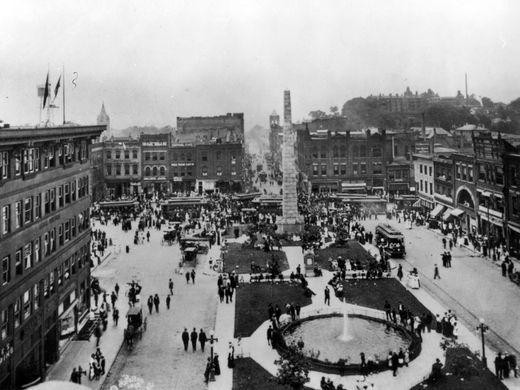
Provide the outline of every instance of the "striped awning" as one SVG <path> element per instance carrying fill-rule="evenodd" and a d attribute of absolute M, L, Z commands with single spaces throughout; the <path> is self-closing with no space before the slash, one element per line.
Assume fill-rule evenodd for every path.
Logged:
<path fill-rule="evenodd" d="M 445 207 L 444 205 L 438 204 L 430 213 L 431 218 L 436 218 L 440 213 L 444 211 Z"/>

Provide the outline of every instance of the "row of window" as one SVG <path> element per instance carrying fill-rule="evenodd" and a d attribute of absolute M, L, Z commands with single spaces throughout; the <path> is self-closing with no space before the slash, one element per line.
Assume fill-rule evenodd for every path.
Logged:
<path fill-rule="evenodd" d="M 0 227 L 2 236 L 15 231 L 26 225 L 38 220 L 51 213 L 88 195 L 89 191 L 89 177 L 85 176 L 76 180 L 76 179 L 54 188 L 48 189 L 41 193 L 21 199 L 13 204 L 3 205 L 1 209 L 1 222 Z"/>
<path fill-rule="evenodd" d="M 164 161 L 166 158 L 166 152 L 145 152 L 144 155 L 144 160 L 147 161 Z"/>
<path fill-rule="evenodd" d="M 346 146 L 341 145 L 341 146 L 334 145 L 332 148 L 332 158 L 342 158 L 346 157 Z M 354 157 L 367 157 L 367 147 L 364 145 L 358 146 L 356 145 L 352 147 L 352 153 Z M 319 152 L 317 147 L 313 147 L 311 153 L 312 159 L 324 158 L 328 158 L 328 152 L 327 148 L 322 148 Z M 372 147 L 370 157 L 382 157 L 382 147 Z"/>
<path fill-rule="evenodd" d="M 37 264 L 42 260 L 50 256 L 82 232 L 89 227 L 89 213 L 86 209 L 76 217 L 71 218 L 46 232 L 42 236 L 30 241 L 26 243 L 15 252 L 14 256 L 7 255 L 2 258 L 0 284 L 3 286 L 11 282 L 12 278 L 12 259 L 14 259 L 14 276 L 22 275 Z"/>
<path fill-rule="evenodd" d="M 130 175 L 130 172 L 132 172 L 132 175 L 138 175 L 138 165 L 133 163 L 130 167 L 130 164 L 107 164 L 106 167 L 106 175 L 109 176 L 115 175 L 118 176 L 122 175 L 122 169 L 124 169 L 124 175 Z M 132 169 L 129 168 L 131 167 Z"/>
<path fill-rule="evenodd" d="M 428 194 L 433 195 L 433 183 L 429 183 L 425 180 L 424 179 L 424 184 L 423 186 L 423 181 L 421 178 L 420 183 L 420 192 L 422 192 Z M 429 185 L 429 192 L 428 189 L 428 183 Z"/>
<path fill-rule="evenodd" d="M 164 166 L 156 167 L 158 166 L 149 167 L 151 166 L 146 166 L 144 169 L 144 175 L 145 177 L 156 176 L 165 176 L 166 174 L 166 167 Z"/>
<path fill-rule="evenodd" d="M 130 154 L 132 154 L 132 159 L 138 159 L 138 150 L 132 150 L 132 151 L 124 149 L 123 151 L 117 149 L 115 150 L 114 151 L 114 158 L 116 159 L 120 159 L 123 155 L 124 159 L 130 159 Z M 112 150 L 107 150 L 106 153 L 106 159 L 111 161 L 112 157 Z"/>
<path fill-rule="evenodd" d="M 480 162 L 478 164 L 479 178 L 478 176 L 479 181 L 492 185 L 504 185 L 504 179 L 503 168 L 497 165 Z"/>
<path fill-rule="evenodd" d="M 8 151 L 0 151 L 0 180 L 5 180 L 18 177 L 22 175 L 27 175 L 58 166 L 77 161 L 85 161 L 88 157 L 88 146 L 85 140 L 78 144 L 70 142 L 62 144 L 39 148 L 26 148 L 18 150 Z"/>
<path fill-rule="evenodd" d="M 361 163 L 352 163 L 352 169 L 353 175 L 363 175 L 367 174 L 367 165 L 366 161 Z M 347 164 L 333 164 L 333 174 L 336 176 L 343 175 L 347 175 Z M 323 177 L 327 175 L 327 165 L 323 165 L 313 164 L 313 176 L 318 176 L 320 173 Z M 382 162 L 372 162 L 372 174 L 383 174 Z"/>
<path fill-rule="evenodd" d="M 82 268 L 89 266 L 88 257 L 89 254 L 88 245 L 84 245 L 75 253 L 64 261 L 57 267 L 37 283 L 31 286 L 19 297 L 14 302 L 11 306 L 13 314 L 12 321 L 9 315 L 9 308 L 5 308 L 0 311 L 0 341 L 4 341 L 8 337 L 11 327 L 11 320 L 14 329 L 18 328 L 25 321 L 43 305 L 42 299 L 46 299 L 53 295 L 57 291 L 60 286 L 64 285 L 67 280 Z M 85 281 L 81 285 L 81 289 L 85 290 Z M 2 260 L 2 268 L 4 264 L 4 260 Z M 82 295 L 83 291 L 79 294 Z"/>
<path fill-rule="evenodd" d="M 419 170 L 420 174 L 424 174 L 430 176 L 434 175 L 433 174 L 433 168 L 432 166 L 422 165 L 424 164 L 419 164 Z"/>
<path fill-rule="evenodd" d="M 201 176 L 208 176 L 208 169 L 206 166 L 202 166 L 201 171 Z M 216 168 L 216 172 L 215 172 L 217 176 L 222 176 L 223 172 L 223 170 L 221 166 L 217 166 Z M 236 169 L 235 171 L 234 166 L 231 170 L 231 176 L 236 176 L 237 174 Z"/>
<path fill-rule="evenodd" d="M 466 164 L 462 163 L 456 163 L 456 178 L 460 180 L 471 182 L 473 182 L 474 177 L 473 174 L 473 166 L 471 165 Z"/>

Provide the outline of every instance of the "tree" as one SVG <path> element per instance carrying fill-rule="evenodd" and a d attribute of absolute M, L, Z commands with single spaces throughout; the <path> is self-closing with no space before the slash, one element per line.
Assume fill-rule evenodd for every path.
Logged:
<path fill-rule="evenodd" d="M 310 111 L 308 115 L 314 120 L 315 119 L 319 119 L 324 118 L 327 116 L 325 112 L 320 110 L 313 110 L 315 111 Z"/>
<path fill-rule="evenodd" d="M 337 106 L 331 106 L 330 109 L 331 114 L 334 116 L 338 116 L 339 114 L 339 110 Z"/>
<path fill-rule="evenodd" d="M 309 377 L 308 375 L 310 366 L 308 362 L 300 349 L 292 349 L 291 347 L 290 352 L 285 353 L 280 359 L 275 361 L 275 363 L 278 367 L 277 379 L 279 383 L 290 386 L 293 390 L 299 390 L 303 389 L 305 383 L 309 382 Z"/>
<path fill-rule="evenodd" d="M 490 98 L 486 97 L 482 97 L 482 103 L 483 107 L 489 109 L 493 109 L 494 107 L 494 103 Z"/>

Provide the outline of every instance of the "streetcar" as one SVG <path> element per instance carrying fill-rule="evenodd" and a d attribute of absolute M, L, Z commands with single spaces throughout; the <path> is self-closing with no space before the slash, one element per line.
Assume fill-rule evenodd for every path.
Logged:
<path fill-rule="evenodd" d="M 377 246 L 382 245 L 386 253 L 391 257 L 401 258 L 404 257 L 406 252 L 405 247 L 404 238 L 403 234 L 388 224 L 379 224 L 375 230 L 375 235 Z"/>

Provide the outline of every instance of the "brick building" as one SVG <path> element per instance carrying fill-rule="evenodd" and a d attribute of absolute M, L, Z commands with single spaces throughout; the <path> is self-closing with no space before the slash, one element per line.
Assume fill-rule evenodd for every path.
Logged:
<path fill-rule="evenodd" d="M 226 142 L 238 142 L 243 143 L 244 139 L 244 113 L 228 113 L 224 115 L 202 117 L 200 116 L 190 117 L 177 117 L 177 125 L 176 138 L 180 139 L 182 143 L 194 143 L 192 144 L 207 143 L 220 139 Z"/>
<path fill-rule="evenodd" d="M 362 187 L 369 191 L 382 193 L 387 192 L 404 194 L 409 192 L 412 178 L 410 171 L 411 165 L 409 160 L 413 142 L 413 137 L 397 133 L 388 134 L 383 130 L 376 132 L 369 130 L 360 132 L 340 131 L 332 131 L 328 129 L 309 130 L 309 126 L 305 124 L 305 129 L 297 129 L 297 162 L 300 171 L 308 177 L 313 192 L 342 192 L 355 186 Z M 391 174 L 387 176 L 387 167 L 394 161 L 396 162 L 390 170 Z"/>
<path fill-rule="evenodd" d="M 504 168 L 506 188 L 505 192 L 506 206 L 506 213 L 507 223 L 506 230 L 507 246 L 509 253 L 517 258 L 520 258 L 520 153 L 510 153 L 504 157 Z"/>
<path fill-rule="evenodd" d="M 196 190 L 196 184 L 197 172 L 196 167 L 197 157 L 196 153 L 197 153 L 195 146 L 190 144 L 184 145 L 179 144 L 175 145 L 172 145 L 169 151 L 170 170 L 169 168 L 171 187 L 173 192 L 188 192 Z"/>
<path fill-rule="evenodd" d="M 99 143 L 94 144 L 92 148 L 93 184 L 93 199 L 97 201 L 108 198 L 113 198 L 130 197 L 138 194 L 142 192 L 141 183 L 141 146 L 139 140 L 128 137 L 112 138 Z"/>
<path fill-rule="evenodd" d="M 169 178 L 170 177 L 169 168 L 169 152 L 171 135 L 169 133 L 159 134 L 143 134 L 140 135 L 141 154 L 142 182 L 143 193 L 150 195 L 155 194 L 159 195 L 169 193 L 171 189 Z"/>
<path fill-rule="evenodd" d="M 89 219 L 91 171 L 90 164 L 91 141 L 105 130 L 106 126 L 65 126 L 44 128 L 0 128 L 0 256 L 1 266 L 0 289 L 0 389 L 19 388 L 45 378 L 46 366 L 55 362 L 59 357 L 62 349 L 87 321 L 90 303 L 90 269 L 89 265 L 90 231 Z"/>
<path fill-rule="evenodd" d="M 242 184 L 243 162 L 243 143 L 231 143 L 200 144 L 196 145 L 196 176 L 197 186 L 196 190 L 200 193 L 204 191 L 213 191 L 218 190 L 224 192 L 232 191 L 237 192 L 241 191 Z"/>

